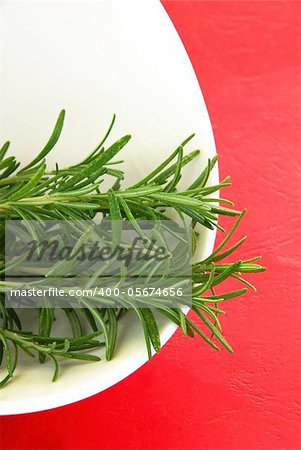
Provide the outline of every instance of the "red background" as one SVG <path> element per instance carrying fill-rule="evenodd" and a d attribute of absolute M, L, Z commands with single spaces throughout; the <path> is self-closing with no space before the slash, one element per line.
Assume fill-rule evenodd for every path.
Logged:
<path fill-rule="evenodd" d="M 250 237 L 239 257 L 260 253 L 269 271 L 256 277 L 258 293 L 227 303 L 227 314 L 223 319 L 224 331 L 235 350 L 235 354 L 216 353 L 199 340 L 185 340 L 178 332 L 155 359 L 123 382 L 92 398 L 70 406 L 48 412 L 1 418 L 1 445 L 3 449 L 248 449 L 300 449 L 300 306 L 300 272 L 297 258 L 300 247 L 300 186 L 297 179 L 300 142 L 300 13 L 300 2 L 214 1 L 165 1 L 164 5 L 182 38 L 195 69 L 209 109 L 220 158 L 221 177 L 231 173 L 233 186 L 228 194 L 239 208 L 248 207 L 248 213 L 239 232 Z"/>

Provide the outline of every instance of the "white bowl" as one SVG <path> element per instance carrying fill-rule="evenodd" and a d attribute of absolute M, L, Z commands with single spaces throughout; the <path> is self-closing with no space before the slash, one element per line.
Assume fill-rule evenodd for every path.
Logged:
<path fill-rule="evenodd" d="M 183 184 L 191 182 L 197 175 L 207 159 L 215 154 L 214 140 L 205 104 L 191 64 L 183 46 L 169 18 L 159 1 L 116 1 L 104 2 L 42 1 L 34 2 L 6 0 L 2 5 L 1 41 L 2 45 L 1 74 L 1 140 L 10 139 L 12 152 L 25 163 L 43 146 L 60 109 L 66 108 L 67 114 L 63 135 L 49 159 L 63 164 L 77 161 L 93 149 L 116 111 L 117 121 L 110 141 L 130 132 L 133 137 L 123 152 L 128 183 L 132 183 L 169 155 L 183 139 L 193 132 L 197 134 L 187 148 L 201 148 L 202 154 L 185 172 Z M 42 365 L 25 357 L 17 371 L 14 380 L 0 392 L 0 414 L 4 415 L 34 412 L 69 404 L 103 391 L 131 374 L 148 361 L 141 327 L 133 314 L 129 313 L 122 319 L 116 354 L 111 362 L 81 363 L 63 362 L 61 374 L 56 384 L 51 382 L 52 364 Z M 204 229 L 197 256 L 202 257 L 212 251 L 215 233 Z M 163 344 L 172 336 L 177 327 L 162 318 L 159 323 Z M 218 182 L 217 168 L 211 178 L 211 182 Z"/>

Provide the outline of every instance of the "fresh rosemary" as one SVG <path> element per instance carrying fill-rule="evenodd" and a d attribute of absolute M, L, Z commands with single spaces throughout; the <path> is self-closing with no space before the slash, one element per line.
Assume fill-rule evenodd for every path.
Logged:
<path fill-rule="evenodd" d="M 105 149 L 104 145 L 114 124 L 114 117 L 106 134 L 97 147 L 80 163 L 64 168 L 56 166 L 55 170 L 48 170 L 45 159 L 60 137 L 65 115 L 63 110 L 58 118 L 54 129 L 45 147 L 30 163 L 20 169 L 20 163 L 12 156 L 6 156 L 9 146 L 7 141 L 0 150 L 0 346 L 0 363 L 6 370 L 0 386 L 4 386 L 12 379 L 18 363 L 19 351 L 24 352 L 31 357 L 38 355 L 40 362 L 44 363 L 47 358 L 54 363 L 54 382 L 59 375 L 59 358 L 97 361 L 101 358 L 88 352 L 104 346 L 107 361 L 113 357 L 118 335 L 118 323 L 127 308 L 114 308 L 100 309 L 90 305 L 88 298 L 81 309 L 64 308 L 64 314 L 72 329 L 72 337 L 62 336 L 53 336 L 52 331 L 56 312 L 52 307 L 37 308 L 37 328 L 30 330 L 22 328 L 21 315 L 16 310 L 6 307 L 4 301 L 5 277 L 4 225 L 7 219 L 42 220 L 92 220 L 98 212 L 113 220 L 126 219 L 138 224 L 137 219 L 159 220 L 168 218 L 170 208 L 181 217 L 187 217 L 192 220 L 193 230 L 199 224 L 210 229 L 216 227 L 225 232 L 217 222 L 218 214 L 236 217 L 234 224 L 221 243 L 209 257 L 193 265 L 192 310 L 198 320 L 194 321 L 191 316 L 186 316 L 180 308 L 172 307 L 141 308 L 132 306 L 143 328 L 148 355 L 151 359 L 153 349 L 158 353 L 161 347 L 156 315 L 162 314 L 181 328 L 183 334 L 192 337 L 196 334 L 200 336 L 217 351 L 219 343 L 232 353 L 232 349 L 222 334 L 219 318 L 224 312 L 220 307 L 220 303 L 244 294 L 248 288 L 256 289 L 243 278 L 243 274 L 260 272 L 265 269 L 256 262 L 259 258 L 224 263 L 220 262 L 232 254 L 244 242 L 245 237 L 226 249 L 227 245 L 245 213 L 232 209 L 233 203 L 226 199 L 214 198 L 212 194 L 229 185 L 229 176 L 216 186 L 207 186 L 209 175 L 218 157 L 208 160 L 207 165 L 194 182 L 184 190 L 177 190 L 183 167 L 192 162 L 200 151 L 196 150 L 184 155 L 184 147 L 194 136 L 189 136 L 175 151 L 152 172 L 129 188 L 121 189 L 124 174 L 119 165 L 123 161 L 115 161 L 114 157 L 120 152 L 130 139 L 129 134 Z M 245 286 L 234 291 L 217 293 L 215 288 L 229 278 L 234 279 Z M 106 176 L 112 179 L 111 187 L 104 193 L 99 187 Z"/>

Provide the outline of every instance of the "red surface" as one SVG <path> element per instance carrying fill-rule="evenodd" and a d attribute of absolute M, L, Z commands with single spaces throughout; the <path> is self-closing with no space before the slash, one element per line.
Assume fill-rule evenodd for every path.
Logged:
<path fill-rule="evenodd" d="M 215 353 L 198 339 L 186 340 L 177 332 L 158 357 L 120 384 L 101 394 L 77 404 L 48 412 L 1 419 L 1 449 L 269 449 L 300 449 L 300 306 L 300 273 L 297 256 L 300 249 L 300 188 L 297 177 L 300 146 L 300 3 L 296 2 L 169 1 L 164 3 L 183 40 L 197 73 L 209 110 L 219 151 L 221 175 L 232 174 L 233 186 L 228 194 L 240 208 L 248 206 L 248 214 L 241 227 L 240 234 L 248 233 L 249 239 L 239 257 L 260 253 L 269 271 L 255 278 L 258 293 L 227 304 L 227 316 L 223 318 L 224 330 L 235 350 L 235 354 Z"/>

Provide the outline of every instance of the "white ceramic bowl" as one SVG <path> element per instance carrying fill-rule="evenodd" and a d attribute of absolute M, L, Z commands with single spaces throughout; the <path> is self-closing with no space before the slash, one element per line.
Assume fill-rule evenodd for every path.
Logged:
<path fill-rule="evenodd" d="M 1 39 L 2 45 L 1 68 L 1 139 L 11 139 L 11 151 L 25 163 L 40 149 L 47 139 L 59 110 L 65 107 L 67 114 L 63 136 L 48 160 L 62 164 L 76 162 L 95 146 L 111 119 L 113 112 L 117 112 L 117 122 L 110 141 L 130 132 L 133 137 L 123 152 L 128 184 L 145 174 L 166 157 L 189 134 L 196 131 L 196 136 L 187 148 L 201 148 L 202 154 L 185 173 L 183 183 L 189 183 L 196 177 L 207 158 L 215 154 L 213 134 L 203 98 L 191 64 L 183 46 L 169 18 L 159 1 L 81 1 L 20 1 L 6 0 L 0 4 L 2 9 Z M 103 391 L 131 374 L 148 360 L 140 324 L 130 312 L 122 319 L 116 354 L 112 361 L 96 363 L 63 363 L 60 377 L 56 383 L 51 383 L 52 368 L 50 364 L 41 365 L 25 357 L 16 373 L 14 380 L 0 392 L 0 414 L 18 414 L 44 410 L 72 403 Z M 213 249 L 215 233 L 204 230 L 198 249 L 198 256 L 206 255 Z M 160 327 L 163 344 L 171 337 L 176 327 L 161 318 Z M 215 183 L 218 178 L 216 169 L 210 181 Z"/>

